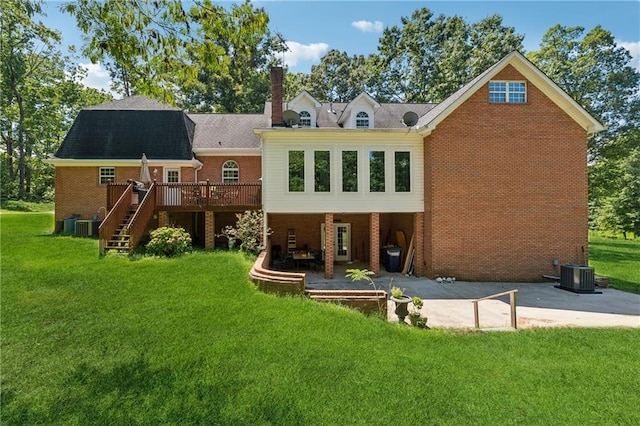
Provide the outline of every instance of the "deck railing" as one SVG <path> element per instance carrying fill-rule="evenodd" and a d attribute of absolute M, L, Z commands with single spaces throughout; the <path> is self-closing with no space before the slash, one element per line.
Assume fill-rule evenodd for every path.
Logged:
<path fill-rule="evenodd" d="M 113 208 L 111 208 L 99 227 L 100 250 L 100 254 L 103 254 L 108 241 L 113 235 L 116 230 L 131 208 L 132 204 L 133 184 L 127 184 L 117 200 L 111 204 Z M 108 195 L 113 194 L 109 190 Z M 119 187 L 123 185 L 116 185 Z"/>
<path fill-rule="evenodd" d="M 140 204 L 136 212 L 127 226 L 127 231 L 130 237 L 129 244 L 130 250 L 133 250 L 140 242 L 145 232 L 146 227 L 154 212 L 156 205 L 157 184 L 153 183 L 146 194 L 143 200 Z"/>
<path fill-rule="evenodd" d="M 107 211 L 111 210 L 116 203 L 127 188 L 131 183 L 109 183 L 107 186 Z"/>
<path fill-rule="evenodd" d="M 210 210 L 234 208 L 255 209 L 261 208 L 262 204 L 261 193 L 261 183 L 212 183 L 208 181 L 197 183 L 155 183 L 156 189 L 156 208 L 167 210 L 185 209 L 190 210 Z M 109 184 L 107 194 L 107 205 L 113 207 L 127 184 Z"/>

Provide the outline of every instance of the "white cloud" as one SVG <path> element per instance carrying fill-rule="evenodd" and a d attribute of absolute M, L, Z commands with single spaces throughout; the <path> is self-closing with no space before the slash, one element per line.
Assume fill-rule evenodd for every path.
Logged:
<path fill-rule="evenodd" d="M 91 63 L 79 63 L 79 65 L 87 70 L 87 75 L 81 81 L 82 84 L 88 87 L 106 91 L 106 92 L 110 92 L 114 95 L 116 94 L 111 91 L 110 87 L 111 83 L 111 79 L 107 70 L 106 70 L 99 62 L 95 64 Z"/>
<path fill-rule="evenodd" d="M 372 21 L 359 20 L 361 21 L 355 21 L 351 23 L 353 27 L 363 32 L 370 32 L 381 33 L 384 28 L 384 24 L 380 21 L 370 22 Z"/>
<path fill-rule="evenodd" d="M 287 47 L 291 50 L 284 53 L 284 61 L 287 66 L 294 67 L 300 62 L 306 61 L 319 62 L 324 53 L 328 52 L 329 45 L 326 43 L 319 43 L 303 44 L 292 41 L 286 41 Z M 282 54 L 278 54 L 279 57 Z"/>
<path fill-rule="evenodd" d="M 629 51 L 632 57 L 630 65 L 639 72 L 640 70 L 640 41 L 632 42 L 616 41 L 617 45 L 621 46 Z"/>

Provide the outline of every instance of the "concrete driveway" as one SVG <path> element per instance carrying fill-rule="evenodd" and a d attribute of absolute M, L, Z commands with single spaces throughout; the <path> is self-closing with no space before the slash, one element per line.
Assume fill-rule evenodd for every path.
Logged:
<path fill-rule="evenodd" d="M 419 297 L 424 300 L 422 315 L 428 317 L 428 325 L 432 328 L 449 328 L 470 329 L 474 328 L 474 313 L 472 300 L 507 291 L 517 289 L 516 300 L 517 325 L 519 329 L 538 327 L 631 327 L 640 328 L 640 295 L 625 292 L 610 288 L 596 289 L 602 294 L 578 294 L 554 287 L 555 283 L 485 283 L 469 282 L 441 283 L 428 279 L 381 272 L 381 277 L 374 279 L 377 287 L 388 291 L 391 284 L 405 289 L 405 294 Z M 479 302 L 480 329 L 510 329 L 511 324 L 510 315 L 509 295 L 505 295 L 498 298 Z M 345 278 L 342 271 L 336 271 L 334 280 L 325 280 L 320 273 L 307 272 L 307 287 L 319 289 L 372 289 L 366 282 L 353 282 Z M 397 318 L 394 312 L 395 307 L 393 302 L 389 302 L 388 319 L 394 322 Z"/>

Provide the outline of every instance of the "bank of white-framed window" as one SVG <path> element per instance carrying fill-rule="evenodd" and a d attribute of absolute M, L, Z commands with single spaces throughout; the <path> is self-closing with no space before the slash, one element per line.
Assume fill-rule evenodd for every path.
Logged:
<path fill-rule="evenodd" d="M 527 91 L 526 82 L 518 81 L 489 81 L 489 101 L 492 103 L 527 103 Z"/>
<path fill-rule="evenodd" d="M 346 194 L 362 192 L 367 193 L 410 193 L 412 189 L 412 163 L 414 156 L 412 149 L 384 150 L 374 150 L 347 148 L 308 150 L 307 156 L 305 150 L 287 150 L 288 175 L 287 186 L 289 192 L 303 192 L 322 193 L 337 192 Z M 305 177 L 310 180 L 311 186 L 305 189 Z M 309 171 L 309 176 L 305 176 L 305 170 Z M 332 186 L 332 176 L 335 182 Z"/>
<path fill-rule="evenodd" d="M 99 184 L 102 185 L 106 185 L 111 182 L 115 182 L 115 167 L 100 167 L 99 170 Z"/>
<path fill-rule="evenodd" d="M 228 160 L 223 164 L 222 169 L 222 173 L 223 183 L 239 183 L 239 166 L 237 162 L 232 160 Z"/>

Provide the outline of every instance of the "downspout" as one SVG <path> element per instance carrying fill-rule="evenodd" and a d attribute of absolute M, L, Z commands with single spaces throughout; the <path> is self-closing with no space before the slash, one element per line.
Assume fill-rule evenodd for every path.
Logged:
<path fill-rule="evenodd" d="M 195 154 L 194 154 L 193 158 L 198 161 L 199 165 L 199 166 L 194 167 L 194 182 L 196 183 L 200 182 L 198 180 L 198 171 L 199 171 L 203 168 L 204 164 L 200 161 L 199 160 Z"/>

